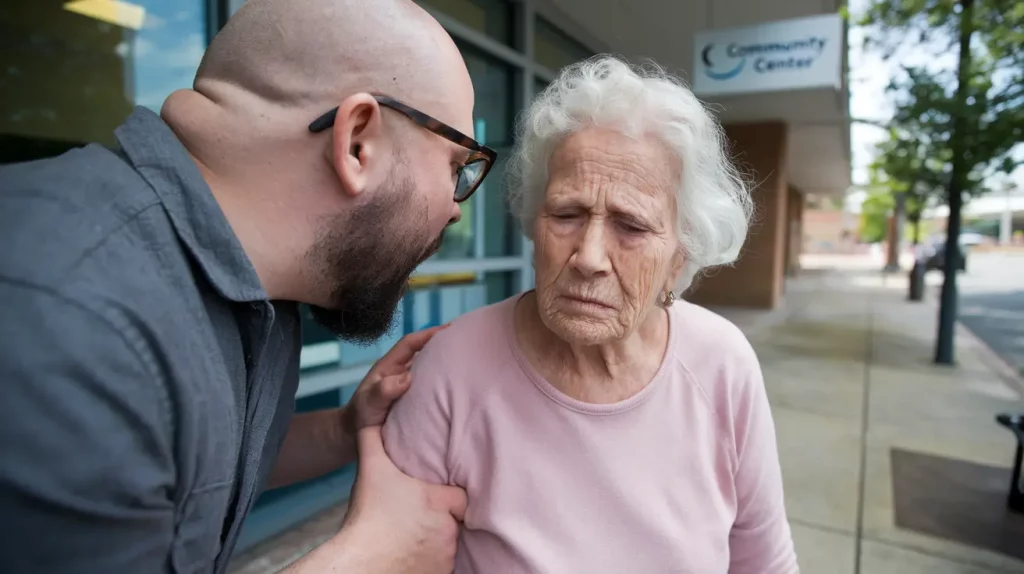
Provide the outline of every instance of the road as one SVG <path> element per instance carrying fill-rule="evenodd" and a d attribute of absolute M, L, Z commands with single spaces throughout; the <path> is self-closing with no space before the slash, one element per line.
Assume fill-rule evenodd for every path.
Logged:
<path fill-rule="evenodd" d="M 960 303 L 959 308 L 960 320 L 1014 368 L 1024 376 L 1024 252 L 1008 253 L 969 253 L 967 273 L 959 276 Z"/>

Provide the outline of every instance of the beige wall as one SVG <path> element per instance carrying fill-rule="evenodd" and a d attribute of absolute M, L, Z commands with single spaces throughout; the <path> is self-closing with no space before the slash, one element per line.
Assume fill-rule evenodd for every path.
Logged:
<path fill-rule="evenodd" d="M 733 154 L 758 185 L 753 191 L 756 209 L 755 220 L 739 260 L 734 266 L 712 270 L 709 276 L 700 280 L 686 298 L 701 304 L 761 308 L 773 308 L 778 305 L 783 287 L 787 235 L 789 230 L 787 213 L 788 183 L 786 170 L 787 128 L 783 122 L 761 122 L 757 123 L 726 125 L 726 132 L 730 140 Z"/>

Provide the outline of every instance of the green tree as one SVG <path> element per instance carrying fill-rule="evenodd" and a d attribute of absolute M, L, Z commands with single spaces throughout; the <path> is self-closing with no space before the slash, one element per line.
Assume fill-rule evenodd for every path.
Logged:
<path fill-rule="evenodd" d="M 859 234 L 862 241 L 866 243 L 876 243 L 884 240 L 888 234 L 889 219 L 894 207 L 894 199 L 892 193 L 887 189 L 876 189 L 870 191 L 861 205 L 860 226 Z"/>
<path fill-rule="evenodd" d="M 881 49 L 884 57 L 891 58 L 902 48 L 937 51 L 937 56 L 956 47 L 956 68 L 941 69 L 936 62 L 926 67 L 906 68 L 891 84 L 892 90 L 900 95 L 892 123 L 912 141 L 921 141 L 944 162 L 945 181 L 943 186 L 949 211 L 945 265 L 935 357 L 937 364 L 954 364 L 954 330 L 957 312 L 956 258 L 960 252 L 961 212 L 965 197 L 982 189 L 981 181 L 997 172 L 1010 173 L 1016 166 L 1011 152 L 1024 135 L 1024 4 L 1016 0 L 873 0 L 860 23 L 868 27 L 867 45 Z"/>
<path fill-rule="evenodd" d="M 876 156 L 869 168 L 872 188 L 883 190 L 902 199 L 903 214 L 911 228 L 911 240 L 914 245 L 919 244 L 921 232 L 920 225 L 924 209 L 931 203 L 948 178 L 945 168 L 948 164 L 948 146 L 940 146 L 933 142 L 914 138 L 911 131 L 893 126 L 889 130 L 889 139 L 879 143 L 876 147 Z M 901 202 L 894 199 L 893 209 Z"/>

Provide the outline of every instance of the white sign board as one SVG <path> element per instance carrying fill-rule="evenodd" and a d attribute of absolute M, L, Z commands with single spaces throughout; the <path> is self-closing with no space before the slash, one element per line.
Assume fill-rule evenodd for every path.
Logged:
<path fill-rule="evenodd" d="M 839 14 L 828 14 L 740 28 L 699 32 L 695 39 L 695 62 L 693 78 L 693 91 L 699 95 L 724 95 L 828 87 L 839 89 L 841 85 L 843 38 L 843 25 Z"/>

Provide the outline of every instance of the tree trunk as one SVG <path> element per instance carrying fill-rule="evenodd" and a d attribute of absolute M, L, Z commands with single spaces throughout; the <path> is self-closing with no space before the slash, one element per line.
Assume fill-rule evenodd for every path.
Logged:
<path fill-rule="evenodd" d="M 894 206 L 892 218 L 890 222 L 888 237 L 889 242 L 887 253 L 887 262 L 884 270 L 887 272 L 896 272 L 900 270 L 900 264 L 899 260 L 903 234 L 903 224 L 905 213 L 906 193 L 896 193 L 894 196 Z"/>
<path fill-rule="evenodd" d="M 941 293 L 938 332 L 935 353 L 935 363 L 943 365 L 955 365 L 955 328 L 957 316 L 957 275 L 961 255 L 959 241 L 964 184 L 970 166 L 966 162 L 967 138 L 974 129 L 966 124 L 966 102 L 969 90 L 968 81 L 971 62 L 970 44 L 974 28 L 973 20 L 974 0 L 960 0 L 961 10 L 959 28 L 959 43 L 958 82 L 956 96 L 956 112 L 951 140 L 953 155 L 948 197 L 949 214 L 947 224 L 944 269 L 944 280 Z"/>

